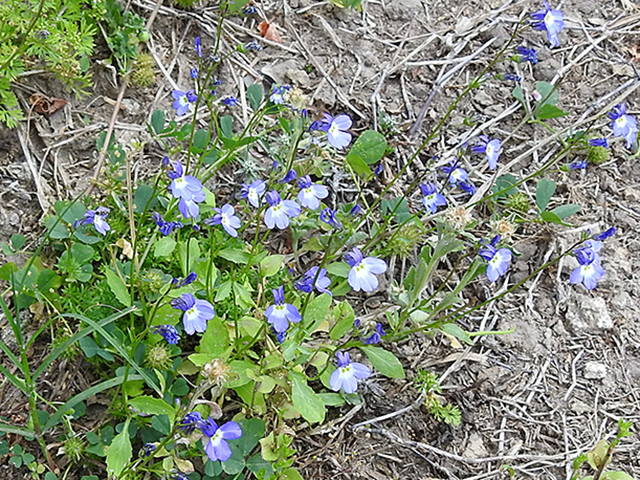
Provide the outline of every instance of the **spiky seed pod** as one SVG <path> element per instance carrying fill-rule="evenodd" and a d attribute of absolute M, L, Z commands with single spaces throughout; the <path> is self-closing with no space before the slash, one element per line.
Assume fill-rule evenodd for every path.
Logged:
<path fill-rule="evenodd" d="M 590 146 L 588 150 L 588 159 L 587 157 L 588 162 L 597 165 L 603 164 L 610 159 L 610 150 L 602 146 Z"/>
<path fill-rule="evenodd" d="M 167 370 L 171 368 L 172 364 L 171 354 L 168 348 L 163 344 L 157 344 L 147 350 L 145 357 L 145 363 L 149 368 L 161 370 Z"/>
<path fill-rule="evenodd" d="M 148 87 L 155 84 L 155 62 L 150 54 L 138 54 L 133 63 L 132 67 L 131 80 L 132 84 L 138 87 Z"/>
<path fill-rule="evenodd" d="M 526 194 L 521 192 L 518 192 L 508 196 L 506 204 L 507 207 L 521 212 L 527 212 L 531 206 L 529 198 Z"/>
<path fill-rule="evenodd" d="M 490 222 L 490 226 L 492 231 L 492 235 L 500 235 L 501 239 L 505 241 L 510 240 L 515 233 L 517 229 L 517 225 L 511 222 L 506 219 L 500 219 L 498 220 L 494 220 Z"/>

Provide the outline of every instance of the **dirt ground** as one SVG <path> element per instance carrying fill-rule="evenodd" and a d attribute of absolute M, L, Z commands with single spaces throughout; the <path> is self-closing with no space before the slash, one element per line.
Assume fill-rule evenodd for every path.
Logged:
<path fill-rule="evenodd" d="M 493 303 L 460 322 L 469 331 L 516 329 L 509 335 L 477 337 L 473 347 L 457 348 L 442 336 L 414 338 L 390 347 L 404 362 L 408 380 L 391 380 L 374 375 L 363 388 L 363 404 L 335 411 L 333 422 L 311 430 L 301 430 L 295 444 L 299 452 L 298 466 L 306 479 L 480 479 L 519 478 L 570 478 L 572 460 L 615 433 L 618 418 L 640 421 L 640 240 L 640 164 L 618 143 L 614 143 L 612 159 L 600 167 L 552 176 L 558 185 L 554 203 L 579 203 L 583 209 L 570 219 L 574 225 L 599 231 L 615 225 L 619 232 L 607 242 L 602 255 L 606 275 L 594 292 L 567 284 L 572 265 L 568 260 L 532 279 L 518 292 Z M 383 182 L 399 170 L 460 92 L 509 39 L 518 22 L 540 7 L 534 1 L 363 0 L 363 12 L 341 9 L 325 1 L 279 0 L 259 3 L 260 15 L 232 18 L 224 32 L 228 45 L 260 38 L 257 28 L 261 16 L 278 25 L 283 44 L 265 42 L 263 50 L 226 63 L 219 75 L 224 79 L 223 93 L 236 93 L 238 84 L 260 82 L 266 77 L 301 88 L 309 97 L 313 112 L 349 113 L 354 119 L 356 133 L 391 115 L 397 124 L 396 151 L 384 160 Z M 29 76 L 16 87 L 24 100 L 35 91 L 70 101 L 65 108 L 49 117 L 32 115 L 27 135 L 0 129 L 0 241 L 22 232 L 33 247 L 41 231 L 41 215 L 55 200 L 72 197 L 85 187 L 96 165 L 95 137 L 108 125 L 119 90 L 109 69 L 97 62 L 93 66 L 95 85 L 92 97 L 77 100 L 46 75 Z M 535 81 L 560 82 L 560 107 L 572 113 L 555 125 L 567 125 L 626 101 L 632 114 L 640 114 L 639 76 L 640 8 L 627 0 L 562 2 L 567 22 L 559 48 L 548 50 L 544 33 L 527 29 L 518 43 L 537 48 L 540 61 L 537 65 L 498 63 L 497 72 L 519 71 L 524 89 L 532 90 Z M 114 132 L 121 143 L 148 140 L 145 124 L 154 108 L 171 111 L 171 89 L 189 85 L 193 38 L 200 34 L 205 45 L 215 31 L 215 9 L 203 4 L 190 12 L 163 5 L 152 28 L 149 48 L 160 65 L 154 87 L 126 90 Z M 510 94 L 514 83 L 492 79 L 459 105 L 443 135 L 433 142 L 410 171 L 421 174 L 422 158 L 452 150 L 472 129 L 462 122 L 473 117 L 487 135 L 505 138 L 516 128 L 522 116 Z M 507 281 L 516 282 L 578 238 L 579 229 L 533 225 L 516 234 L 513 246 L 520 254 Z M 557 148 L 552 143 L 531 149 L 547 136 L 541 127 L 525 126 L 504 147 L 505 171 L 520 177 L 542 165 Z M 419 404 L 412 381 L 419 366 L 443 376 L 443 397 L 463 410 L 462 421 L 456 428 L 434 421 Z M 640 479 L 640 440 L 635 433 L 618 447 L 611 466 Z M 146 149 L 147 160 L 134 164 L 135 177 L 145 177 L 147 165 L 162 156 L 157 146 Z M 150 0 L 133 0 L 130 8 L 148 18 L 156 3 Z M 383 291 L 364 303 L 384 309 L 390 305 Z M 499 286 L 479 286 L 476 294 L 488 297 Z M 0 467 L 11 478 L 18 473 L 6 464 Z M 490 178 L 481 172 L 477 180 Z"/>

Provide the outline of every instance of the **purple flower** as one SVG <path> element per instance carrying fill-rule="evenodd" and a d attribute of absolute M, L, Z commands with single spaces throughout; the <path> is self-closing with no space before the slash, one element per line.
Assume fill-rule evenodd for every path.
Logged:
<path fill-rule="evenodd" d="M 583 160 L 579 161 L 575 161 L 568 164 L 567 167 L 570 170 L 575 170 L 586 169 L 588 164 L 588 162 Z"/>
<path fill-rule="evenodd" d="M 352 125 L 352 119 L 347 115 L 341 114 L 331 120 L 330 124 L 327 130 L 328 141 L 335 149 L 342 149 L 348 146 L 351 141 L 352 135 L 347 131 Z"/>
<path fill-rule="evenodd" d="M 247 43 L 245 46 L 246 49 L 251 51 L 252 50 L 257 52 L 262 50 L 263 47 L 261 46 L 259 42 L 255 41 L 254 41 Z"/>
<path fill-rule="evenodd" d="M 512 81 L 519 82 L 521 81 L 521 77 L 513 73 L 500 73 L 496 75 L 496 79 L 497 78 L 502 81 Z"/>
<path fill-rule="evenodd" d="M 284 85 L 273 84 L 271 88 L 270 101 L 274 104 L 279 105 L 284 103 L 284 96 L 286 92 L 290 90 L 290 86 Z"/>
<path fill-rule="evenodd" d="M 534 64 L 538 63 L 537 53 L 535 49 L 531 48 L 527 48 L 523 46 L 517 46 L 516 49 L 517 53 L 516 57 L 516 61 L 521 62 L 530 62 Z"/>
<path fill-rule="evenodd" d="M 452 187 L 458 186 L 459 187 L 468 193 L 473 194 L 475 193 L 475 187 L 470 183 L 467 171 L 464 169 L 458 166 L 457 159 L 454 157 L 449 166 L 443 166 L 442 169 L 443 172 L 449 174 L 448 178 L 451 186 Z"/>
<path fill-rule="evenodd" d="M 322 131 L 326 132 L 329 130 L 333 117 L 327 113 L 323 113 L 323 117 L 320 119 L 313 122 L 309 127 L 309 131 Z"/>
<path fill-rule="evenodd" d="M 197 68 L 192 68 L 190 71 L 190 75 L 192 79 L 197 79 L 199 73 Z"/>
<path fill-rule="evenodd" d="M 177 470 L 173 469 L 169 472 L 169 474 L 167 478 L 170 480 L 190 480 L 188 475 Z"/>
<path fill-rule="evenodd" d="M 153 327 L 151 331 L 155 334 L 159 334 L 165 339 L 167 343 L 174 345 L 178 343 L 180 337 L 177 331 L 174 326 L 168 325 L 158 325 Z"/>
<path fill-rule="evenodd" d="M 234 238 L 238 236 L 238 233 L 236 229 L 240 228 L 241 224 L 240 219 L 235 214 L 235 210 L 233 206 L 229 204 L 225 204 L 220 208 L 213 208 L 214 212 L 216 212 L 213 217 L 204 221 L 208 225 L 221 225 L 228 234 Z"/>
<path fill-rule="evenodd" d="M 336 216 L 336 212 L 330 208 L 324 208 L 321 212 L 319 217 L 321 221 L 328 224 L 334 228 L 338 229 L 342 229 L 342 224 L 337 220 Z"/>
<path fill-rule="evenodd" d="M 326 198 L 329 194 L 328 190 L 325 186 L 312 183 L 309 176 L 305 175 L 298 180 L 298 184 L 301 189 L 297 197 L 301 205 L 315 211 L 320 205 L 320 200 Z"/>
<path fill-rule="evenodd" d="M 173 285 L 177 285 L 179 287 L 183 287 L 188 285 L 192 283 L 196 280 L 197 280 L 197 274 L 194 272 L 190 272 L 185 278 L 181 280 L 177 278 L 173 278 L 172 283 Z"/>
<path fill-rule="evenodd" d="M 218 461 L 225 462 L 232 456 L 232 452 L 226 440 L 232 440 L 239 439 L 242 435 L 242 431 L 240 427 L 236 422 L 230 421 L 219 427 L 212 417 L 208 417 L 199 427 L 202 433 L 209 439 L 205 446 L 205 451 L 208 457 L 212 461 Z"/>
<path fill-rule="evenodd" d="M 380 342 L 382 337 L 386 334 L 384 331 L 381 323 L 376 323 L 376 325 L 373 333 L 368 337 L 362 340 L 363 343 L 369 345 L 376 344 Z"/>
<path fill-rule="evenodd" d="M 601 233 L 594 236 L 595 241 L 601 241 L 609 238 L 615 234 L 616 232 L 616 228 L 614 227 L 610 227 L 610 228 Z"/>
<path fill-rule="evenodd" d="M 585 246 L 574 251 L 576 258 L 579 262 L 580 266 L 573 270 L 570 275 L 570 284 L 577 284 L 582 283 L 589 291 L 596 287 L 599 280 L 601 279 L 605 272 L 600 263 L 600 256 L 591 248 Z"/>
<path fill-rule="evenodd" d="M 173 180 L 168 187 L 174 198 L 179 199 L 178 209 L 185 218 L 194 218 L 198 216 L 199 212 L 199 203 L 205 201 L 205 195 L 202 184 L 197 178 L 189 175 L 185 175 L 183 168 L 180 162 L 172 162 L 173 170 L 168 172 L 168 176 Z"/>
<path fill-rule="evenodd" d="M 222 104 L 226 105 L 227 106 L 234 106 L 238 105 L 238 101 L 235 97 L 231 96 L 228 96 L 222 100 Z"/>
<path fill-rule="evenodd" d="M 173 108 L 175 109 L 178 116 L 182 116 L 186 114 L 189 109 L 190 103 L 197 101 L 197 96 L 192 89 L 185 93 L 185 92 L 178 90 L 173 90 L 172 95 L 174 99 Z"/>
<path fill-rule="evenodd" d="M 203 419 L 200 413 L 196 411 L 194 411 L 185 415 L 179 424 L 179 428 L 182 430 L 185 435 L 190 435 L 194 432 L 196 428 L 199 428 L 203 421 Z"/>
<path fill-rule="evenodd" d="M 272 325 L 276 332 L 280 333 L 284 332 L 288 329 L 289 323 L 296 323 L 301 322 L 302 318 L 298 310 L 295 306 L 284 302 L 284 290 L 282 285 L 276 289 L 271 289 L 274 297 L 274 304 L 267 307 L 265 314 L 268 323 Z"/>
<path fill-rule="evenodd" d="M 270 206 L 267 210 L 264 217 L 265 224 L 269 229 L 273 229 L 275 227 L 282 230 L 288 227 L 290 217 L 298 216 L 301 212 L 301 208 L 295 201 L 289 200 L 282 200 L 278 192 L 274 190 L 267 193 L 266 196 L 267 201 Z"/>
<path fill-rule="evenodd" d="M 162 216 L 159 213 L 155 212 L 152 214 L 152 218 L 159 228 L 160 232 L 165 236 L 169 235 L 173 229 L 178 229 L 183 227 L 182 223 L 178 221 L 168 222 L 164 220 Z"/>
<path fill-rule="evenodd" d="M 156 450 L 157 446 L 151 443 L 146 443 L 143 448 L 143 455 L 144 457 L 148 457 Z"/>
<path fill-rule="evenodd" d="M 358 215 L 361 213 L 362 209 L 360 205 L 356 204 L 351 208 L 349 213 L 354 216 Z"/>
<path fill-rule="evenodd" d="M 105 220 L 109 213 L 110 209 L 103 207 L 98 207 L 95 211 L 90 209 L 85 212 L 82 219 L 78 220 L 74 222 L 74 229 L 81 225 L 87 225 L 92 224 L 97 232 L 105 236 L 107 232 L 111 229 L 110 225 Z"/>
<path fill-rule="evenodd" d="M 374 290 L 378 287 L 378 280 L 376 276 L 384 273 L 387 269 L 386 261 L 372 257 L 363 257 L 362 253 L 358 248 L 354 248 L 351 252 L 347 253 L 343 256 L 344 260 L 352 267 L 348 275 L 348 282 L 355 291 L 361 291 L 370 292 Z"/>
<path fill-rule="evenodd" d="M 547 36 L 551 47 L 559 46 L 560 44 L 558 36 L 560 31 L 564 28 L 563 13 L 559 10 L 552 10 L 546 1 L 543 4 L 543 9 L 531 14 L 533 28 L 539 30 L 543 30 L 547 32 Z"/>
<path fill-rule="evenodd" d="M 441 194 L 437 192 L 437 186 L 433 183 L 429 183 L 425 184 L 420 184 L 420 188 L 423 196 L 422 202 L 427 212 L 432 213 L 436 213 L 438 206 L 446 206 L 447 202 L 446 198 Z"/>
<path fill-rule="evenodd" d="M 199 58 L 201 58 L 203 57 L 201 45 L 201 41 L 199 36 L 198 35 L 195 39 L 194 46 L 195 46 L 195 50 Z"/>
<path fill-rule="evenodd" d="M 500 236 L 495 236 L 490 243 L 479 249 L 478 254 L 483 258 L 488 261 L 486 272 L 487 277 L 490 282 L 494 282 L 501 276 L 505 274 L 512 259 L 512 251 L 504 247 L 498 250 L 495 247 L 500 240 Z"/>
<path fill-rule="evenodd" d="M 248 15 L 257 13 L 258 11 L 256 6 L 251 4 L 248 4 L 243 7 L 242 6 L 241 13 L 244 15 Z"/>
<path fill-rule="evenodd" d="M 279 183 L 288 183 L 296 179 L 297 178 L 297 174 L 295 170 L 291 169 L 286 174 L 283 178 L 279 180 Z"/>
<path fill-rule="evenodd" d="M 207 321 L 215 317 L 215 312 L 213 306 L 208 301 L 197 299 L 190 293 L 186 293 L 181 296 L 171 301 L 172 307 L 183 311 L 183 325 L 185 330 L 188 335 L 192 335 L 196 332 L 204 333 L 207 327 Z"/>
<path fill-rule="evenodd" d="M 327 294 L 331 296 L 333 295 L 328 289 L 331 284 L 331 280 L 326 275 L 327 271 L 324 267 L 320 270 L 318 266 L 313 266 L 306 272 L 301 280 L 295 282 L 294 286 L 305 293 L 309 293 L 313 290 L 314 286 L 318 292 Z"/>
<path fill-rule="evenodd" d="M 612 121 L 611 126 L 614 136 L 618 137 L 622 137 L 625 139 L 627 148 L 631 148 L 636 140 L 637 139 L 638 131 L 637 121 L 633 116 L 625 114 L 626 112 L 626 104 L 622 103 L 614 107 L 607 115 Z"/>
<path fill-rule="evenodd" d="M 606 138 L 597 138 L 595 139 L 589 139 L 588 142 L 589 146 L 593 146 L 594 147 L 598 146 L 608 148 L 610 147 Z"/>
<path fill-rule="evenodd" d="M 356 392 L 359 379 L 366 379 L 372 374 L 371 370 L 366 366 L 360 363 L 350 361 L 349 352 L 337 352 L 336 356 L 338 363 L 338 367 L 331 375 L 329 382 L 331 389 L 336 392 L 342 390 L 348 394 L 352 394 Z"/>
<path fill-rule="evenodd" d="M 473 153 L 485 153 L 489 166 L 490 170 L 496 170 L 497 164 L 501 151 L 501 141 L 498 139 L 490 139 L 485 135 L 480 135 L 477 143 L 472 148 Z"/>
<path fill-rule="evenodd" d="M 239 197 L 242 198 L 247 199 L 251 205 L 257 208 L 260 206 L 260 200 L 266 189 L 266 183 L 261 180 L 254 180 L 250 185 L 246 184 L 241 185 L 240 193 Z"/>

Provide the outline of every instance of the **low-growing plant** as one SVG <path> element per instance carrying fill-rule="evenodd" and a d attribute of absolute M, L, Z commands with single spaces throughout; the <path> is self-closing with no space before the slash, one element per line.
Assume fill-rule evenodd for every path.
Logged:
<path fill-rule="evenodd" d="M 508 142 L 476 132 L 472 143 L 434 157 L 422 171 L 406 179 L 407 170 L 439 134 L 462 98 L 487 82 L 514 78 L 490 73 L 501 63 L 537 60 L 533 49 L 511 47 L 519 32 L 458 96 L 414 154 L 385 186 L 376 177 L 390 145 L 385 135 L 367 129 L 354 138 L 352 118 L 345 114 L 309 118 L 303 94 L 291 86 L 274 84 L 266 93 L 258 83 L 246 87 L 247 121 L 240 124 L 232 113 L 240 102 L 234 95 L 220 96 L 219 65 L 237 51 L 250 52 L 256 45 L 239 45 L 236 51 L 221 51 L 221 43 L 205 44 L 197 36 L 194 46 L 198 61 L 191 73 L 191 88 L 172 91 L 174 112 L 153 111 L 148 126 L 150 138 L 167 152 L 150 177 L 134 185 L 130 160 L 141 148 L 110 141 L 101 196 L 59 201 L 45 221 L 46 237 L 22 269 L 9 262 L 0 269 L 0 278 L 8 283 L 12 301 L 0 300 L 17 345 L 15 350 L 0 341 L 0 348 L 19 370 L 14 374 L 0 364 L 0 372 L 29 399 L 29 419 L 24 426 L 0 421 L 0 429 L 38 442 L 52 472 L 55 468 L 44 438 L 54 427 L 64 431 L 61 453 L 75 463 L 88 456 L 105 464 L 109 478 L 221 478 L 298 479 L 293 442 L 297 428 L 325 422 L 332 408 L 361 402 L 358 392 L 373 374 L 401 380 L 406 374 L 394 345 L 415 334 L 441 335 L 455 344 L 472 344 L 472 337 L 509 332 L 467 331 L 456 321 L 507 294 L 566 256 L 578 261 L 568 280 L 593 290 L 604 273 L 599 259 L 604 240 L 615 233 L 614 227 L 595 234 L 587 231 L 572 245 L 514 284 L 507 275 L 518 254 L 511 240 L 522 225 L 564 225 L 581 207 L 555 200 L 556 182 L 549 177 L 592 166 L 573 163 L 588 156 L 589 147 L 608 147 L 596 118 L 582 131 L 571 126 L 556 131 L 548 120 L 563 117 L 556 87 L 539 81 L 529 94 L 524 81 L 513 90 L 524 106 L 522 124 L 538 125 L 558 141 L 559 150 L 543 166 L 521 177 L 503 171 L 481 186 L 474 184 L 477 170 L 497 171 L 509 153 Z M 75 344 L 92 364 L 100 381 L 61 404 L 38 395 L 38 378 L 57 360 L 73 357 Z M 420 370 L 415 381 L 430 414 L 454 426 L 461 421 L 459 409 L 441 401 L 438 378 Z M 108 419 L 93 431 L 78 435 L 72 425 L 86 410 L 85 400 L 101 392 L 109 393 Z M 635 120 L 620 104 L 609 112 L 614 137 L 623 137 L 630 149 L 638 137 Z M 545 9 L 532 15 L 535 28 L 545 29 L 553 47 L 563 26 L 560 11 Z M 24 336 L 19 312 L 36 304 L 47 313 L 47 321 L 28 339 Z M 52 350 L 33 371 L 26 351 L 46 331 L 53 332 Z M 362 297 L 383 287 L 393 305 L 381 313 L 364 315 Z M 324 181 L 333 168 L 348 177 L 350 189 L 329 189 Z M 222 4 L 220 21 L 244 8 L 246 2 Z M 489 282 L 484 298 L 465 294 L 474 284 Z M 19 251 L 25 243 L 17 236 L 6 248 Z M 208 113 L 208 123 L 198 124 L 196 112 Z M 393 196 L 392 186 L 402 184 L 405 195 Z M 366 185 L 378 185 L 380 194 L 372 195 Z M 128 39 L 119 50 L 127 58 Z M 561 161 L 572 158 L 563 172 Z"/>

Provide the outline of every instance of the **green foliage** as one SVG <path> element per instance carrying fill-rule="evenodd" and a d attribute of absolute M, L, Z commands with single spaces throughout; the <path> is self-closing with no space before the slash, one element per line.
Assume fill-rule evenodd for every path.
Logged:
<path fill-rule="evenodd" d="M 458 407 L 448 404 L 443 404 L 440 397 L 441 389 L 439 381 L 436 375 L 424 369 L 418 369 L 417 376 L 415 380 L 415 388 L 425 397 L 424 404 L 427 410 L 435 419 L 455 426 L 460 424 L 461 420 L 461 413 Z"/>
<path fill-rule="evenodd" d="M 114 61 L 122 75 L 129 71 L 133 61 L 138 57 L 138 46 L 140 42 L 145 42 L 149 39 L 145 27 L 145 19 L 130 11 L 124 11 L 121 5 L 114 0 L 103 0 L 103 9 L 102 16 L 103 26 L 107 44 L 112 53 Z"/>

